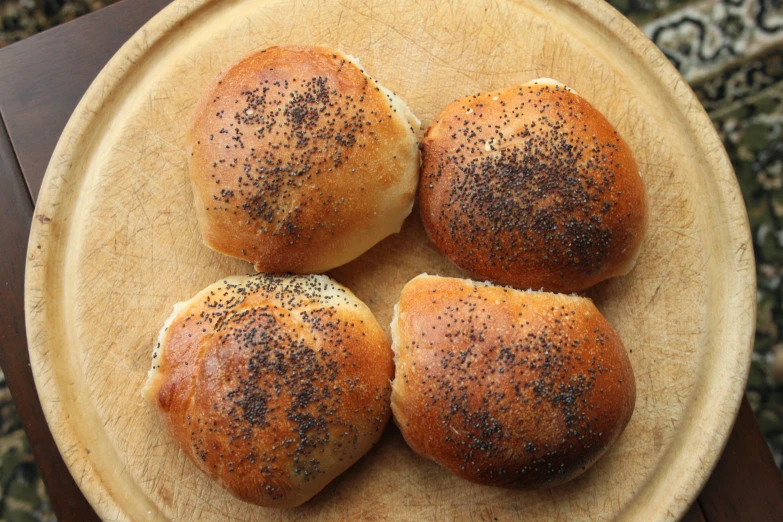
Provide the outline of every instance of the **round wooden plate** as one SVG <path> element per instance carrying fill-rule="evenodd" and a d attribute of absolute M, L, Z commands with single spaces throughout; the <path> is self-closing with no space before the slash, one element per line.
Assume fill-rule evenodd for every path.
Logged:
<path fill-rule="evenodd" d="M 44 411 L 67 465 L 98 513 L 106 520 L 349 520 L 671 520 L 681 515 L 698 493 L 722 450 L 743 392 L 750 360 L 755 294 L 753 256 L 745 210 L 732 169 L 712 125 L 689 88 L 664 57 L 630 22 L 600 0 L 342 0 L 179 0 L 151 20 L 115 56 L 90 87 L 64 131 L 43 182 L 30 241 L 26 287 L 27 324 L 31 361 Z M 403 97 L 426 127 L 442 106 L 463 95 L 511 86 L 544 76 L 567 83 L 604 113 L 630 144 L 643 171 L 651 207 L 651 227 L 637 267 L 627 276 L 598 286 L 588 293 L 619 331 L 629 350 L 638 386 L 636 412 L 621 439 L 588 473 L 563 487 L 537 492 L 522 492 L 472 485 L 411 453 L 393 426 L 373 451 L 309 503 L 292 511 L 271 511 L 240 502 L 203 476 L 176 448 L 154 412 L 140 397 L 156 334 L 175 304 L 225 275 L 251 272 L 248 264 L 213 253 L 200 241 L 186 172 L 185 131 L 193 104 L 208 81 L 223 67 L 254 50 L 281 43 L 327 44 L 358 57 L 371 75 Z M 429 244 L 415 212 L 401 231 L 355 261 L 331 273 L 366 301 L 386 326 L 402 285 L 420 272 L 459 275 Z"/>

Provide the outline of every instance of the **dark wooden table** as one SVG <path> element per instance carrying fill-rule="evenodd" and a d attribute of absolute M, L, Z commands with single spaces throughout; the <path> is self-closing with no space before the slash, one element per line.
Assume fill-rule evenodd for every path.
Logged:
<path fill-rule="evenodd" d="M 102 10 L 0 50 L 0 250 L 0 362 L 58 518 L 63 521 L 99 520 L 66 468 L 46 424 L 36 392 L 29 364 L 24 325 L 23 285 L 27 240 L 36 200 L 49 159 L 68 118 L 90 83 L 119 47 L 144 23 L 171 0 L 125 0 Z M 748 403 L 744 400 L 727 446 L 710 479 L 684 519 L 690 522 L 783 521 L 783 483 Z"/>

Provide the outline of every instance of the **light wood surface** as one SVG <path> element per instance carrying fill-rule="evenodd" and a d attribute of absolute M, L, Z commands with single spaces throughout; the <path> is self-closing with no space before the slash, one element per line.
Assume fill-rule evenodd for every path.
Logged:
<path fill-rule="evenodd" d="M 65 129 L 42 185 L 28 252 L 26 306 L 31 363 L 44 410 L 67 465 L 97 511 L 105 520 L 272 520 L 321 518 L 336 520 L 514 520 L 667 520 L 682 515 L 708 476 L 726 440 L 743 391 L 750 357 L 755 291 L 752 251 L 743 203 L 726 155 L 707 117 L 687 86 L 663 57 L 631 23 L 600 1 L 343 1 L 248 0 L 244 1 L 179 1 L 164 10 L 125 45 L 93 83 Z M 472 485 L 415 456 L 391 427 L 377 448 L 311 502 L 294 511 L 274 512 L 238 502 L 198 472 L 178 451 L 139 392 L 149 366 L 152 343 L 171 306 L 225 275 L 250 272 L 251 266 L 211 252 L 200 243 L 185 170 L 184 129 L 199 90 L 223 67 L 248 52 L 276 43 L 330 44 L 358 57 L 373 76 L 403 97 L 426 126 L 442 105 L 466 94 L 513 85 L 546 75 L 568 84 L 606 114 L 631 146 L 644 173 L 651 205 L 651 228 L 634 272 L 587 292 L 622 334 L 637 376 L 637 409 L 619 443 L 591 471 L 566 486 L 541 492 L 516 492 Z M 414 214 L 399 235 L 391 237 L 354 262 L 331 273 L 373 308 L 381 323 L 388 324 L 400 287 L 421 271 L 457 276 L 457 271 L 434 251 Z"/>

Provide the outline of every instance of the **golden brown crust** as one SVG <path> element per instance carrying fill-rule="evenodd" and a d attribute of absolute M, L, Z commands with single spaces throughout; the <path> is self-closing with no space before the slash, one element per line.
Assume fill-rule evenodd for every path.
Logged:
<path fill-rule="evenodd" d="M 549 80 L 497 92 L 476 95 L 453 102 L 438 115 L 422 141 L 422 165 L 419 196 L 422 219 L 429 236 L 443 254 L 477 278 L 525 289 L 540 289 L 567 293 L 582 290 L 608 278 L 626 273 L 632 268 L 647 227 L 645 192 L 638 168 L 627 144 L 601 113 L 572 91 Z"/>
<path fill-rule="evenodd" d="M 153 356 L 153 368 L 143 394 L 155 405 L 179 447 L 204 472 L 242 500 L 268 507 L 291 508 L 303 503 L 365 454 L 381 435 L 390 415 L 390 380 L 393 375 L 393 362 L 388 340 L 368 308 L 344 288 L 324 276 L 281 277 L 263 274 L 230 278 L 208 287 L 187 303 L 178 305 Z"/>
<path fill-rule="evenodd" d="M 194 122 L 187 137 L 190 149 L 189 168 L 199 223 L 205 243 L 214 250 L 252 262 L 259 271 L 305 273 L 325 271 L 353 259 L 388 235 L 397 232 L 411 209 L 418 180 L 419 154 L 414 129 L 419 123 L 400 99 L 383 88 L 346 55 L 325 47 L 276 46 L 248 56 L 221 73 L 205 91 L 196 108 Z"/>
<path fill-rule="evenodd" d="M 632 414 L 635 402 L 635 381 L 628 356 L 616 332 L 589 299 L 568 295 L 521 291 L 464 280 L 422 275 L 410 281 L 403 290 L 392 329 L 396 368 L 392 397 L 392 408 L 396 422 L 409 446 L 417 453 L 436 462 L 462 478 L 481 484 L 532 489 L 559 484 L 579 475 L 605 452 L 623 431 Z"/>

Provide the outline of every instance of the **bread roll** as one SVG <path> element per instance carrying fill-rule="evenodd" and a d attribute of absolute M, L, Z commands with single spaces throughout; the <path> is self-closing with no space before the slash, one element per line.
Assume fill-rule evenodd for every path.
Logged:
<path fill-rule="evenodd" d="M 190 151 L 189 168 L 199 225 L 206 245 L 219 252 L 252 262 L 259 271 L 277 273 L 320 273 L 353 260 L 388 235 L 398 232 L 406 216 L 411 212 L 417 186 L 420 157 L 415 133 L 421 125 L 402 100 L 366 74 L 354 58 L 324 47 L 279 46 L 254 53 L 223 71 L 206 90 L 196 106 L 194 121 L 187 136 Z"/>
<path fill-rule="evenodd" d="M 281 277 L 261 274 L 247 277 L 229 277 L 202 290 L 191 300 L 177 305 L 161 331 L 153 355 L 153 362 L 143 394 L 157 409 L 178 446 L 196 466 L 238 498 L 266 507 L 289 508 L 307 501 L 367 452 L 380 436 L 390 416 L 390 380 L 393 375 L 393 360 L 388 340 L 369 309 L 348 290 L 324 276 Z"/>
<path fill-rule="evenodd" d="M 639 170 L 628 146 L 602 114 L 574 92 L 552 80 L 542 79 L 516 88 L 472 96 L 454 102 L 444 108 L 427 131 L 422 142 L 423 158 L 419 196 L 422 219 L 430 239 L 444 255 L 478 279 L 525 288 L 569 293 L 579 291 L 608 278 L 627 273 L 634 265 L 647 225 L 645 191 Z"/>
<path fill-rule="evenodd" d="M 464 479 L 480 484 L 529 489 L 561 484 L 584 472 L 616 441 L 628 423 L 635 405 L 635 383 L 631 365 L 619 336 L 589 299 L 576 296 L 515 290 L 459 279 L 421 275 L 404 287 L 392 325 L 396 370 L 392 395 L 393 416 L 409 446 L 418 454 L 437 463 Z"/>

